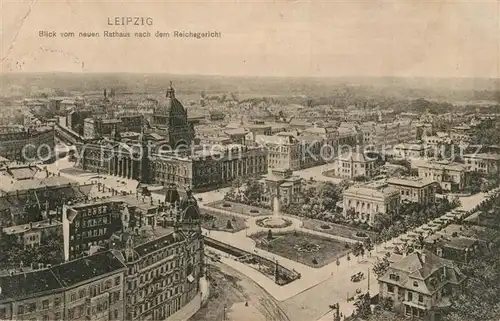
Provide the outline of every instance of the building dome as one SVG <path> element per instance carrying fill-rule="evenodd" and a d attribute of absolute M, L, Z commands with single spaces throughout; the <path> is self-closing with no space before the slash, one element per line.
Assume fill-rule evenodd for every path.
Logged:
<path fill-rule="evenodd" d="M 165 99 L 159 102 L 158 113 L 161 113 L 172 116 L 187 116 L 187 113 L 181 102 L 175 97 L 175 91 L 170 82 L 170 86 L 167 90 Z"/>
<path fill-rule="evenodd" d="M 186 209 L 183 216 L 183 220 L 199 220 L 200 218 L 200 213 L 198 207 L 194 205 L 189 205 Z"/>
<path fill-rule="evenodd" d="M 165 203 L 168 203 L 173 204 L 179 201 L 180 199 L 180 195 L 175 186 L 170 186 L 167 190 L 165 194 Z"/>

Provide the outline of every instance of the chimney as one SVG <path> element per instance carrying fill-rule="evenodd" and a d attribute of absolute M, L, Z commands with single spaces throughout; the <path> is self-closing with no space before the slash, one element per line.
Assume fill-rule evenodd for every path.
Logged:
<path fill-rule="evenodd" d="M 29 223 L 29 228 L 32 229 L 32 222 Z"/>
<path fill-rule="evenodd" d="M 422 251 L 421 254 L 421 261 L 424 263 L 426 263 L 426 255 L 425 251 Z"/>
<path fill-rule="evenodd" d="M 52 223 L 52 216 L 50 216 L 49 219 L 49 225 L 53 224 Z"/>

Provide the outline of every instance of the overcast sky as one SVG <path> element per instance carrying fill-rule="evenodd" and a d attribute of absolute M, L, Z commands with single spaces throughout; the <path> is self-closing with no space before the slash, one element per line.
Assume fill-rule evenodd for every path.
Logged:
<path fill-rule="evenodd" d="M 484 1 L 307 1 L 224 1 L 172 2 L 146 1 L 141 2 L 97 1 L 37 1 L 32 4 L 19 0 L 10 2 L 2 0 L 2 71 L 24 71 L 123 72 L 258 76 L 318 76 L 322 77 L 357 76 L 486 77 L 500 77 L 500 0 Z M 155 31 L 172 32 L 177 31 L 220 31 L 223 37 L 210 39 L 161 39 L 154 36 Z M 100 32 L 101 37 L 97 39 L 38 38 L 41 30 L 51 31 Z M 116 16 L 132 16 L 151 17 L 154 22 L 152 26 L 108 26 L 107 20 Z M 150 39 L 127 38 L 123 39 L 102 37 L 104 31 L 151 31 Z"/>

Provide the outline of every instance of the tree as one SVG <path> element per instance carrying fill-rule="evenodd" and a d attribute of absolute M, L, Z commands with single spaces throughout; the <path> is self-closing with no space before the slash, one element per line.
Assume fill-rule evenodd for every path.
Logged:
<path fill-rule="evenodd" d="M 371 314 L 371 300 L 370 295 L 371 294 L 367 293 L 366 294 L 360 295 L 354 304 L 355 310 L 355 315 L 359 317 L 364 319 L 368 318 Z"/>
<path fill-rule="evenodd" d="M 248 183 L 247 181 L 246 187 L 244 193 L 245 197 L 251 202 L 256 202 L 254 203 L 260 202 L 261 195 L 263 195 L 265 189 L 263 183 L 255 179 L 251 179 Z"/>
<path fill-rule="evenodd" d="M 231 220 L 227 220 L 226 228 L 229 229 L 233 229 L 232 223 Z"/>
<path fill-rule="evenodd" d="M 364 252 L 364 248 L 362 243 L 361 242 L 357 242 L 353 245 L 352 250 L 352 254 L 357 258 L 363 254 Z"/>
<path fill-rule="evenodd" d="M 268 240 L 272 240 L 273 238 L 273 237 L 271 229 L 268 230 L 267 238 Z"/>
<path fill-rule="evenodd" d="M 331 182 L 325 182 L 320 187 L 318 192 L 319 198 L 325 210 L 334 211 L 335 211 L 337 202 L 339 201 L 340 197 L 340 192 L 338 186 L 334 184 Z"/>
<path fill-rule="evenodd" d="M 370 238 L 367 238 L 364 243 L 363 246 L 364 244 L 364 248 L 369 254 L 370 255 L 371 255 L 371 251 L 375 248 L 374 247 Z"/>
<path fill-rule="evenodd" d="M 390 263 L 387 257 L 385 255 L 382 259 L 378 259 L 374 264 L 372 270 L 374 273 L 378 278 L 384 275 L 387 271 L 390 265 Z"/>
<path fill-rule="evenodd" d="M 382 297 L 384 298 L 380 298 L 378 306 L 383 310 L 386 311 L 392 311 L 394 304 L 393 299 L 390 297 Z"/>

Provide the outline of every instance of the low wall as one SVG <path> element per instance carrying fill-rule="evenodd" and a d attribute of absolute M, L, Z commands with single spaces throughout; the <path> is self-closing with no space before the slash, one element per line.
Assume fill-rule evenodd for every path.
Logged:
<path fill-rule="evenodd" d="M 255 259 L 262 265 L 268 266 L 272 267 L 276 265 L 276 262 L 261 256 L 255 253 L 249 252 L 233 246 L 214 239 L 206 236 L 204 238 L 204 244 L 207 246 L 229 254 L 237 258 L 246 256 L 250 256 L 252 260 Z M 278 284 L 283 285 L 293 282 L 293 281 L 300 278 L 300 273 L 293 270 L 290 270 L 279 264 L 278 265 L 278 270 L 279 274 L 286 277 L 290 282 Z"/>

